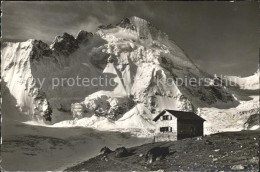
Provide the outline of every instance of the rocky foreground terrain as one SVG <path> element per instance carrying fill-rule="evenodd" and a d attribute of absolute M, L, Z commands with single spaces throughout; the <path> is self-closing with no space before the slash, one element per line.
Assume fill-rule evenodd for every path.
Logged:
<path fill-rule="evenodd" d="M 141 146 L 124 149 L 123 147 L 110 152 L 108 148 L 104 151 L 108 153 L 103 153 L 78 165 L 69 168 L 66 170 L 73 171 L 83 170 L 86 171 L 128 171 L 136 170 L 140 171 L 155 170 L 164 170 L 168 171 L 177 170 L 227 170 L 258 171 L 259 167 L 259 146 L 260 130 L 250 131 L 228 132 L 215 134 L 202 137 L 185 139 L 172 142 L 162 142 L 146 144 Z M 157 152 L 154 150 L 158 150 L 161 149 L 161 151 Z M 169 152 L 165 152 L 168 148 Z"/>

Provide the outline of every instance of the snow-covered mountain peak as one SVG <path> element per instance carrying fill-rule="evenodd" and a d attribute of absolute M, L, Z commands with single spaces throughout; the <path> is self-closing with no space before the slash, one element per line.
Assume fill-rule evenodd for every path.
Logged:
<path fill-rule="evenodd" d="M 163 42 L 168 42 L 168 36 L 163 32 L 158 29 L 149 22 L 141 18 L 137 17 L 133 17 L 125 18 L 121 20 L 118 24 L 114 25 L 111 24 L 106 26 L 103 25 L 98 28 L 97 33 L 108 41 L 129 40 L 139 43 L 146 46 L 153 46 L 156 41 Z"/>
<path fill-rule="evenodd" d="M 137 23 L 141 23 L 140 22 L 149 24 L 151 23 L 146 20 L 136 16 L 131 16 L 133 17 L 129 17 L 129 19 L 131 22 L 136 24 L 137 25 L 139 24 Z"/>
<path fill-rule="evenodd" d="M 115 26 L 119 26 L 126 29 L 130 29 L 132 30 L 139 31 L 136 29 L 143 30 L 149 30 L 149 26 L 150 27 L 152 26 L 150 22 L 149 22 L 144 19 L 134 16 L 127 18 L 123 18 L 120 22 L 120 23 Z"/>
<path fill-rule="evenodd" d="M 162 41 L 168 40 L 168 35 L 160 30 L 158 29 L 153 25 L 149 22 L 143 19 L 137 17 L 133 17 L 129 20 L 135 25 L 140 38 L 141 39 L 146 39 Z"/>

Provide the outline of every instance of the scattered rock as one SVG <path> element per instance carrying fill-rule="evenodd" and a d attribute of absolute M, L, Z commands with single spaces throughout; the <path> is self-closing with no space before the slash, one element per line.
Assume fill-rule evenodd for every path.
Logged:
<path fill-rule="evenodd" d="M 197 137 L 196 140 L 198 140 L 198 141 L 203 139 L 201 138 L 203 137 Z"/>
<path fill-rule="evenodd" d="M 101 159 L 102 161 L 106 159 L 107 157 L 106 156 L 102 156 Z"/>
<path fill-rule="evenodd" d="M 100 154 L 107 154 L 112 152 L 108 147 L 104 147 L 100 150 Z"/>
<path fill-rule="evenodd" d="M 258 163 L 259 159 L 257 156 L 258 147 L 253 144 L 257 141 L 253 141 L 254 137 L 259 138 L 260 132 L 254 131 L 244 131 L 242 132 L 217 134 L 210 137 L 212 138 L 206 138 L 201 141 L 196 141 L 196 139 L 191 140 L 191 139 L 182 140 L 174 142 L 160 143 L 150 144 L 137 147 L 131 149 L 127 149 L 129 153 L 127 157 L 121 158 L 117 158 L 115 156 L 114 151 L 105 158 L 99 163 L 91 169 L 89 167 L 92 167 L 94 161 L 91 161 L 84 166 L 88 166 L 88 170 L 99 168 L 103 161 L 104 167 L 100 170 L 115 170 L 121 167 L 127 170 L 141 169 L 145 171 L 156 171 L 160 169 L 167 171 L 194 171 L 200 169 L 206 171 L 229 171 L 253 171 L 258 171 L 259 167 Z M 237 139 L 238 138 L 245 138 L 234 145 L 227 144 Z M 206 139 L 210 140 L 214 146 L 205 144 Z M 169 155 L 167 150 L 163 156 L 161 148 L 162 149 L 169 149 Z M 247 133 L 256 133 L 256 136 L 251 136 Z M 239 149 L 241 144 L 246 149 Z M 227 136 L 231 138 L 228 141 Z M 116 158 L 115 162 L 112 158 Z M 94 160 L 98 162 L 98 158 Z M 119 161 L 123 163 L 115 163 Z M 116 164 L 116 168 L 114 168 L 114 164 Z M 219 136 L 224 135 L 224 138 Z M 105 155 L 101 155 L 100 158 L 104 156 Z M 105 161 L 107 157 L 108 162 Z"/>
<path fill-rule="evenodd" d="M 217 158 L 213 158 L 213 162 L 214 162 L 218 160 Z"/>
<path fill-rule="evenodd" d="M 212 142 L 208 140 L 207 141 L 206 139 L 205 144 L 209 145 L 213 145 L 213 142 Z"/>
<path fill-rule="evenodd" d="M 158 172 L 164 172 L 164 170 L 163 169 L 159 169 L 159 170 L 156 171 Z"/>
<path fill-rule="evenodd" d="M 116 157 L 120 158 L 123 157 L 128 156 L 129 153 L 128 152 L 126 148 L 124 147 L 119 147 L 121 148 L 117 148 L 115 151 Z"/>
<path fill-rule="evenodd" d="M 249 162 L 253 163 L 257 163 L 256 164 L 259 162 L 259 158 L 257 157 L 253 157 L 253 158 L 249 160 Z"/>
<path fill-rule="evenodd" d="M 244 166 L 240 165 L 235 165 L 231 166 L 231 169 L 234 170 L 243 170 L 244 168 Z"/>
<path fill-rule="evenodd" d="M 162 158 L 162 156 L 159 157 L 158 158 L 157 156 L 156 161 L 160 161 Z"/>

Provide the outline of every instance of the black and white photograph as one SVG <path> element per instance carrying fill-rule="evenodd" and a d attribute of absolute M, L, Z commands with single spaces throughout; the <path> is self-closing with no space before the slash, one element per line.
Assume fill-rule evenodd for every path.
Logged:
<path fill-rule="evenodd" d="M 156 171 L 259 171 L 260 116 L 259 107 L 259 3 L 255 1 L 46 1 L 2 1 L 1 6 L 1 159 L 0 167 L 4 171 Z"/>

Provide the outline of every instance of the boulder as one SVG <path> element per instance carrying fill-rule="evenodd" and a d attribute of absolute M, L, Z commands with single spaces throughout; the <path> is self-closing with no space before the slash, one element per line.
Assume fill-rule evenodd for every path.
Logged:
<path fill-rule="evenodd" d="M 146 161 L 148 161 L 150 163 L 154 162 L 156 160 L 160 160 L 164 158 L 165 156 L 169 155 L 169 148 L 167 147 L 155 147 L 151 149 L 147 152 L 145 157 Z"/>
<path fill-rule="evenodd" d="M 112 152 L 109 148 L 105 146 L 106 147 L 104 147 L 100 150 L 100 154 L 107 154 Z"/>
<path fill-rule="evenodd" d="M 126 148 L 124 147 L 120 147 L 115 150 L 116 157 L 118 157 L 119 158 L 128 156 L 129 153 L 128 152 Z"/>

